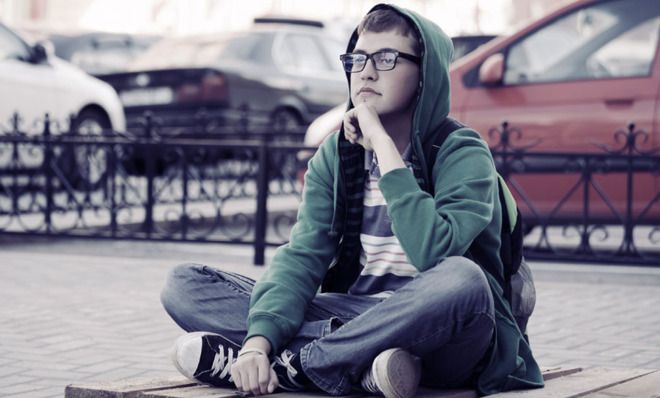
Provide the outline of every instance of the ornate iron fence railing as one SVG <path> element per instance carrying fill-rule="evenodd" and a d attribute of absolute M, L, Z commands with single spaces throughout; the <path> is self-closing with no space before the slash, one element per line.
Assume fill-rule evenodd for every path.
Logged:
<path fill-rule="evenodd" d="M 496 143 L 491 149 L 499 172 L 504 177 L 517 200 L 526 224 L 525 254 L 529 258 L 568 261 L 660 265 L 660 148 L 649 148 L 649 135 L 631 123 L 625 130 L 616 131 L 613 136 L 615 147 L 597 143 L 598 152 L 548 152 L 532 151 L 538 142 L 518 146 L 514 141 L 520 141 L 523 133 L 504 122 L 501 127 L 492 129 L 489 134 Z"/>
<path fill-rule="evenodd" d="M 29 136 L 13 128 L 0 135 L 0 234 L 23 235 L 50 235 L 104 239 L 125 239 L 230 243 L 255 246 L 254 264 L 263 264 L 265 247 L 284 243 L 294 222 L 302 188 L 299 177 L 303 157 L 315 149 L 300 145 L 300 132 L 276 135 L 266 131 L 224 130 L 220 132 L 166 134 L 148 118 L 138 136 L 105 131 L 101 136 L 82 136 L 60 129 L 45 118 L 41 136 Z M 522 133 L 505 124 L 491 131 L 492 150 L 496 165 L 516 197 L 528 230 L 525 247 L 527 257 L 552 260 L 660 265 L 660 150 L 642 149 L 640 144 L 649 137 L 633 125 L 614 134 L 615 149 L 604 146 L 596 153 L 566 153 L 533 151 L 531 147 L 515 145 Z"/>

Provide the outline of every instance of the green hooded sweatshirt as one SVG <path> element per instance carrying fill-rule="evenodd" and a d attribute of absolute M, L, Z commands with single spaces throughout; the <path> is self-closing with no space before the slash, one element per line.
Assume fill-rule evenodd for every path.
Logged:
<path fill-rule="evenodd" d="M 403 15 L 418 31 L 423 51 L 417 100 L 411 131 L 413 161 L 420 171 L 417 176 L 405 168 L 392 170 L 380 177 L 379 186 L 386 201 L 393 231 L 414 267 L 422 273 L 449 256 L 464 256 L 474 240 L 480 250 L 479 262 L 489 282 L 495 303 L 496 326 L 490 356 L 477 381 L 477 390 L 482 396 L 512 389 L 543 387 L 543 380 L 524 333 L 518 327 L 503 293 L 503 267 L 499 255 L 502 210 L 498 198 L 497 174 L 488 146 L 475 131 L 464 127 L 450 135 L 438 151 L 430 176 L 423 150 L 433 143 L 435 135 L 447 117 L 450 109 L 449 66 L 453 51 L 452 42 L 437 25 L 413 12 L 390 5 L 379 4 L 372 9 L 389 8 Z M 348 145 L 340 130 L 326 139 L 308 165 L 302 199 L 289 242 L 278 249 L 271 264 L 254 288 L 251 299 L 246 340 L 254 336 L 262 336 L 270 341 L 274 354 L 280 352 L 302 324 L 307 307 L 317 293 L 330 268 L 337 265 L 344 232 L 352 220 L 345 189 L 354 182 L 344 180 L 347 166 L 340 161 L 340 152 Z M 358 36 L 355 31 L 348 45 L 348 53 L 354 48 Z M 420 187 L 430 183 L 435 189 L 433 197 Z M 358 273 L 351 272 L 345 278 L 354 278 Z M 350 263 L 348 267 L 359 267 L 358 263 Z"/>

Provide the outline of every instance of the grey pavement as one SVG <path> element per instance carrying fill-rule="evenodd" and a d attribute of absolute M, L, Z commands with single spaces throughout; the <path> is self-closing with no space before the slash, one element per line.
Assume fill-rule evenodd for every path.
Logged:
<path fill-rule="evenodd" d="M 258 278 L 265 268 L 251 265 L 252 247 L 235 245 L 10 238 L 0 236 L 0 396 L 23 397 L 61 397 L 67 384 L 118 380 L 130 378 L 165 378 L 178 376 L 167 356 L 172 343 L 181 332 L 161 308 L 158 296 L 166 274 L 173 265 L 184 262 L 204 263 Z M 532 262 L 531 266 L 536 278 L 537 306 L 529 325 L 530 340 L 541 366 L 556 366 L 660 368 L 660 268 L 602 266 Z M 274 251 L 268 250 L 267 261 Z"/>

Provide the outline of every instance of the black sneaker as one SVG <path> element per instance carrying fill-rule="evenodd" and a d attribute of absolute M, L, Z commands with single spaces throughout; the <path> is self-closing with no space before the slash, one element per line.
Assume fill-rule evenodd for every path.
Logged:
<path fill-rule="evenodd" d="M 375 358 L 371 366 L 364 374 L 361 380 L 361 386 L 365 391 L 389 398 L 412 398 L 416 393 L 421 377 L 421 371 L 420 360 L 401 348 L 393 348 L 382 352 Z"/>
<path fill-rule="evenodd" d="M 305 390 L 306 386 L 299 381 L 306 378 L 300 369 L 297 369 L 292 362 L 295 356 L 290 350 L 284 350 L 280 355 L 275 357 L 271 366 L 277 375 L 279 383 L 279 388 L 286 391 L 293 392 Z"/>
<path fill-rule="evenodd" d="M 176 341 L 171 354 L 172 361 L 180 373 L 192 380 L 219 387 L 233 388 L 234 384 L 231 375 L 231 366 L 238 356 L 240 346 L 220 335 L 208 332 L 192 332 L 179 337 Z"/>

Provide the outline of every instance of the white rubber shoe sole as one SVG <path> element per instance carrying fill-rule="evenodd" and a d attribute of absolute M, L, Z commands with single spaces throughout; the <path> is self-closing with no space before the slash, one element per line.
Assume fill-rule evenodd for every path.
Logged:
<path fill-rule="evenodd" d="M 375 358 L 371 369 L 373 380 L 380 391 L 385 398 L 411 398 L 416 394 L 419 384 L 421 376 L 421 367 L 420 360 L 401 348 L 394 348 L 384 351 Z"/>
<path fill-rule="evenodd" d="M 172 348 L 170 356 L 173 363 L 179 372 L 186 377 L 194 381 L 197 381 L 194 375 L 200 361 L 202 349 L 202 336 L 210 334 L 205 332 L 193 332 L 181 336 L 176 340 Z"/>

